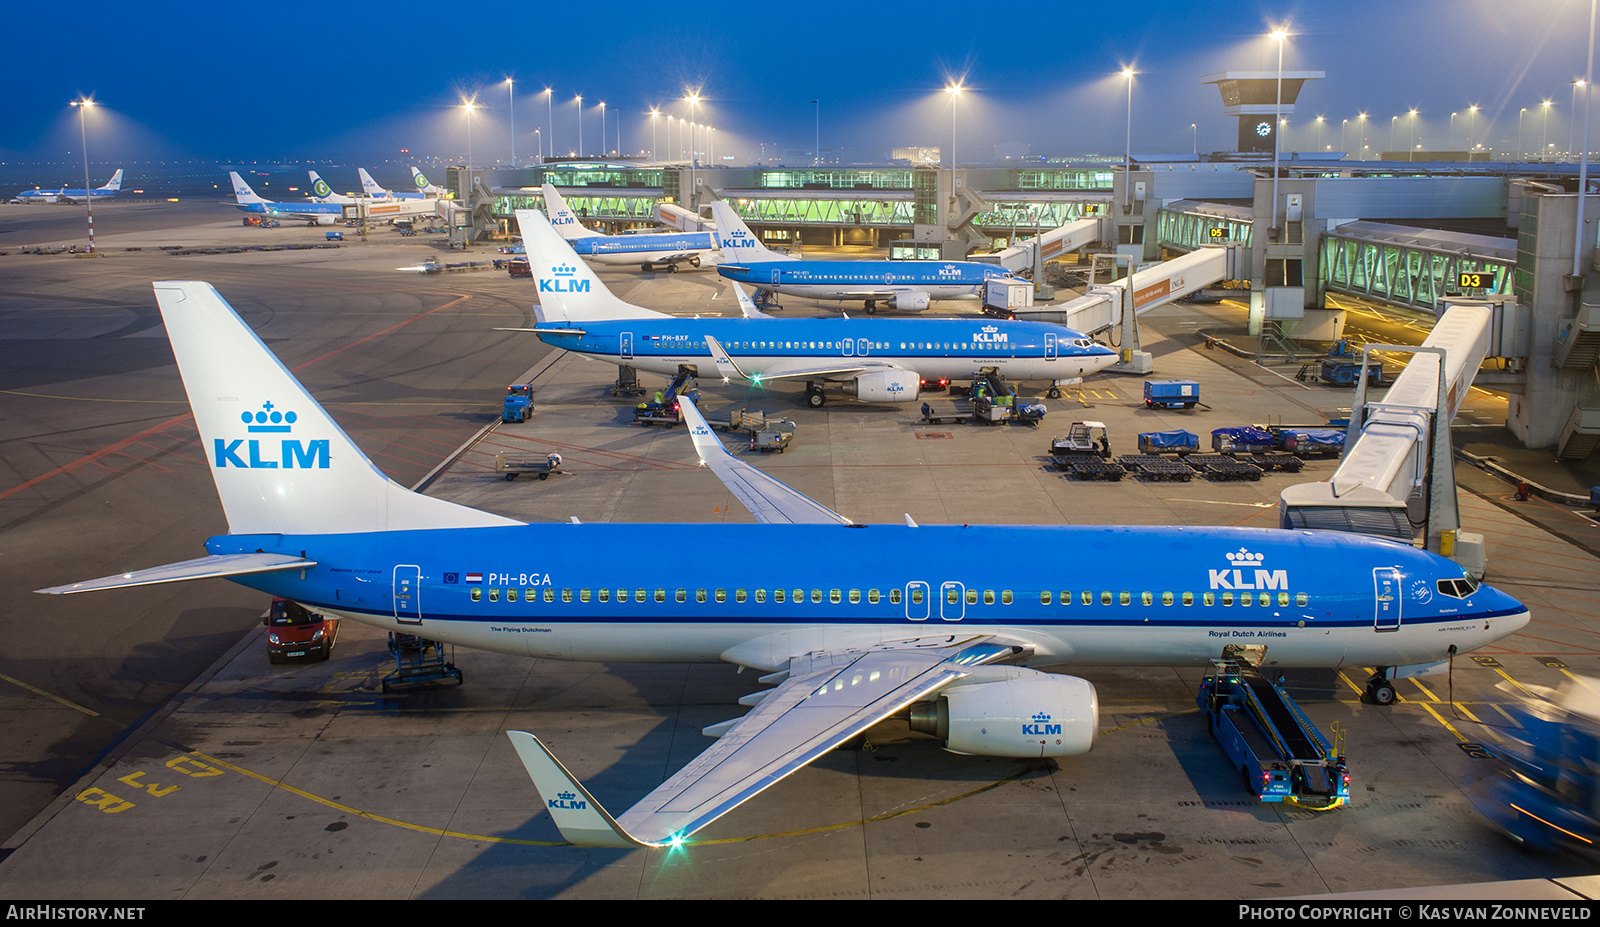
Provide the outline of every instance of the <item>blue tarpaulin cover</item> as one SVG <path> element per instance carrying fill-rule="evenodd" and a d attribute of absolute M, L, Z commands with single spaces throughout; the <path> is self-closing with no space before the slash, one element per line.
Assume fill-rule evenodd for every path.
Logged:
<path fill-rule="evenodd" d="M 1141 433 L 1138 437 L 1140 449 L 1178 450 L 1198 448 L 1199 442 L 1196 434 L 1181 429 L 1171 431 L 1161 432 Z"/>

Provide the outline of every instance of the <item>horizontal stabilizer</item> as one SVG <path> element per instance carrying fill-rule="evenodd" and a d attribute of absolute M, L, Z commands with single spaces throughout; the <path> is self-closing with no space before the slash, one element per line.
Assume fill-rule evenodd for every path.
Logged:
<path fill-rule="evenodd" d="M 317 561 L 281 554 L 251 553 L 247 554 L 216 555 L 65 585 L 36 590 L 40 594 L 60 595 L 201 579 L 218 578 L 314 567 Z"/>
<path fill-rule="evenodd" d="M 492 330 L 500 331 L 534 333 L 544 335 L 567 336 L 582 336 L 586 334 L 585 330 L 577 328 L 528 328 L 506 327 L 496 327 Z"/>

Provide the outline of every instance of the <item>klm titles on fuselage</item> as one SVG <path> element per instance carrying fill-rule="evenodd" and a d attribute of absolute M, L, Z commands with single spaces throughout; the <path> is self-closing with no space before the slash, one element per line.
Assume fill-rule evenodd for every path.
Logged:
<path fill-rule="evenodd" d="M 324 439 L 305 441 L 284 437 L 277 442 L 277 455 L 273 454 L 272 439 L 252 438 L 230 440 L 214 437 L 214 467 L 221 469 L 232 467 L 242 469 L 328 469 L 331 463 L 330 440 Z M 247 434 L 288 434 L 297 419 L 296 412 L 279 412 L 270 401 L 264 403 L 261 411 L 241 413 L 241 420 L 246 426 Z"/>

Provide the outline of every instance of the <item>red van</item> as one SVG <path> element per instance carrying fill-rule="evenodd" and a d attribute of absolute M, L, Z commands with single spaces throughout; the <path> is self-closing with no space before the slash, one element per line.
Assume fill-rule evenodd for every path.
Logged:
<path fill-rule="evenodd" d="M 279 597 L 275 597 L 263 620 L 269 629 L 268 642 L 270 663 L 276 664 L 294 660 L 324 660 L 328 658 L 336 641 L 339 627 L 339 619 L 326 617 L 311 612 L 298 604 Z"/>

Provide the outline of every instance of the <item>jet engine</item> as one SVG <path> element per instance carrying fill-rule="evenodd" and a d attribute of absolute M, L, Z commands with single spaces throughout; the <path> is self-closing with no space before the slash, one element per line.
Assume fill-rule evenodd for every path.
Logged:
<path fill-rule="evenodd" d="M 335 217 L 328 215 L 315 217 L 314 224 L 319 225 L 331 226 L 335 224 Z"/>
<path fill-rule="evenodd" d="M 973 674 L 946 688 L 933 700 L 912 705 L 910 713 L 910 729 L 940 738 L 948 751 L 964 754 L 1021 758 L 1070 756 L 1090 751 L 1098 729 L 1098 696 L 1092 684 L 1082 678 L 1051 674 L 1020 667 L 978 667 Z"/>
<path fill-rule="evenodd" d="M 894 297 L 893 302 L 894 308 L 900 311 L 922 312 L 927 310 L 930 305 L 929 295 L 925 292 L 916 291 L 898 292 Z"/>
<path fill-rule="evenodd" d="M 864 402 L 910 402 L 917 399 L 920 379 L 916 372 L 895 369 L 864 372 L 844 386 L 844 390 Z"/>

